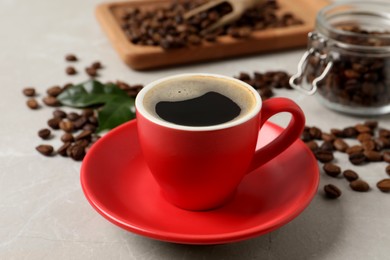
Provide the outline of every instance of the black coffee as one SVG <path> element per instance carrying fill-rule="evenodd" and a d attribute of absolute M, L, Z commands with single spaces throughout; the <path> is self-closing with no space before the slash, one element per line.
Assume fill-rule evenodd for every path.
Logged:
<path fill-rule="evenodd" d="M 155 109 L 158 116 L 167 121 L 175 124 L 189 126 L 210 126 L 224 123 L 232 120 L 240 114 L 241 108 L 231 99 L 217 92 L 210 91 L 198 97 L 180 101 L 161 101 L 156 104 Z"/>

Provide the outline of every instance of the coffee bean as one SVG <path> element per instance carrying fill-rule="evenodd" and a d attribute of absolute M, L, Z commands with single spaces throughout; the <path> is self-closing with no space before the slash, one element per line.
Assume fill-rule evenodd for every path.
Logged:
<path fill-rule="evenodd" d="M 386 162 L 390 163 L 390 151 L 385 151 L 383 154 L 383 160 Z"/>
<path fill-rule="evenodd" d="M 350 186 L 352 189 L 352 190 L 360 192 L 367 192 L 370 188 L 368 183 L 362 180 L 359 179 L 351 182 L 350 181 Z"/>
<path fill-rule="evenodd" d="M 66 74 L 70 75 L 74 75 L 78 73 L 77 72 L 76 69 L 72 66 L 68 66 L 70 67 L 67 67 L 65 71 L 66 73 Z"/>
<path fill-rule="evenodd" d="M 57 151 L 57 153 L 64 157 L 68 156 L 67 154 L 67 150 L 71 145 L 71 143 L 69 142 L 65 142 Z"/>
<path fill-rule="evenodd" d="M 346 138 L 351 138 L 355 137 L 360 133 L 353 127 L 346 127 L 348 128 L 344 128 L 343 131 L 343 136 L 348 137 Z"/>
<path fill-rule="evenodd" d="M 48 126 L 55 130 L 56 130 L 60 129 L 59 125 L 62 120 L 61 119 L 61 118 L 54 117 L 54 118 L 48 120 L 47 122 Z"/>
<path fill-rule="evenodd" d="M 35 88 L 29 87 L 27 87 L 23 89 L 23 94 L 28 97 L 32 97 L 36 95 L 36 93 Z"/>
<path fill-rule="evenodd" d="M 384 129 L 380 129 L 379 132 L 379 136 L 382 137 L 386 138 L 390 138 L 390 130 Z"/>
<path fill-rule="evenodd" d="M 343 140 L 339 138 L 338 138 L 333 142 L 333 147 L 334 145 L 335 149 L 341 152 L 346 152 L 346 151 L 349 147 L 347 143 Z"/>
<path fill-rule="evenodd" d="M 85 130 L 83 131 L 78 135 L 75 137 L 76 142 L 77 140 L 86 139 L 90 139 L 91 137 L 92 131 L 89 130 Z"/>
<path fill-rule="evenodd" d="M 331 128 L 331 134 L 332 134 L 336 137 L 344 138 L 345 137 L 344 132 L 343 130 L 333 128 L 332 130 Z"/>
<path fill-rule="evenodd" d="M 88 119 L 84 116 L 82 116 L 80 117 L 74 121 L 73 120 L 75 129 L 79 129 L 83 128 L 83 126 L 87 123 Z"/>
<path fill-rule="evenodd" d="M 84 130 L 88 130 L 92 132 L 96 132 L 97 128 L 96 126 L 89 123 L 87 124 L 86 124 L 81 128 Z"/>
<path fill-rule="evenodd" d="M 73 135 L 69 133 L 66 133 L 61 136 L 61 141 L 65 143 L 69 142 L 73 142 L 74 140 L 74 139 Z"/>
<path fill-rule="evenodd" d="M 310 141 L 305 143 L 308 148 L 312 151 L 314 151 L 312 152 L 316 151 L 319 147 L 316 141 Z"/>
<path fill-rule="evenodd" d="M 40 107 L 39 104 L 36 99 L 32 98 L 31 98 L 29 99 L 28 99 L 26 103 L 29 108 L 33 110 L 35 110 L 39 108 Z"/>
<path fill-rule="evenodd" d="M 382 161 L 383 158 L 381 153 L 380 152 L 369 150 L 367 150 L 363 152 L 364 155 L 369 161 L 374 162 Z"/>
<path fill-rule="evenodd" d="M 65 112 L 61 110 L 58 109 L 54 111 L 53 114 L 54 117 L 62 118 L 66 118 L 67 115 L 66 112 Z"/>
<path fill-rule="evenodd" d="M 341 196 L 342 194 L 341 190 L 336 186 L 332 184 L 329 184 L 324 186 L 324 190 L 325 194 L 328 198 L 335 199 Z"/>
<path fill-rule="evenodd" d="M 329 151 L 322 150 L 318 150 L 314 152 L 315 156 L 319 161 L 324 163 L 332 161 L 334 159 L 333 152 Z"/>
<path fill-rule="evenodd" d="M 87 67 L 85 70 L 86 73 L 91 77 L 97 77 L 98 75 L 97 71 L 96 69 L 91 67 Z"/>
<path fill-rule="evenodd" d="M 96 70 L 102 69 L 102 65 L 101 62 L 97 61 L 95 62 L 93 62 L 91 66 L 91 68 L 95 69 Z"/>
<path fill-rule="evenodd" d="M 94 116 L 94 110 L 92 109 L 83 109 L 82 114 L 81 112 L 81 116 L 87 117 L 87 118 L 91 116 Z"/>
<path fill-rule="evenodd" d="M 317 127 L 311 127 L 309 130 L 310 135 L 312 139 L 314 139 L 321 140 L 322 136 L 322 132 L 321 129 L 320 129 Z"/>
<path fill-rule="evenodd" d="M 48 156 L 52 155 L 54 149 L 53 148 L 51 145 L 40 145 L 36 147 L 36 150 L 43 155 Z"/>
<path fill-rule="evenodd" d="M 78 145 L 82 147 L 86 147 L 89 146 L 90 142 L 89 140 L 85 139 L 81 139 L 79 140 L 78 140 L 73 144 Z"/>
<path fill-rule="evenodd" d="M 82 161 L 85 156 L 85 147 L 78 145 L 72 145 L 67 148 L 67 152 L 66 154 L 70 157 L 76 161 Z"/>
<path fill-rule="evenodd" d="M 362 142 L 362 146 L 365 151 L 371 151 L 375 150 L 377 146 L 375 142 L 372 140 L 367 140 Z"/>
<path fill-rule="evenodd" d="M 323 167 L 324 170 L 326 174 L 332 177 L 337 177 L 341 172 L 341 168 L 338 166 L 332 163 L 325 163 Z"/>
<path fill-rule="evenodd" d="M 365 121 L 364 124 L 365 125 L 369 127 L 370 127 L 371 130 L 373 130 L 377 128 L 378 126 L 378 121 L 372 120 L 368 120 L 370 121 Z"/>
<path fill-rule="evenodd" d="M 74 126 L 73 122 L 69 121 L 61 121 L 59 124 L 60 129 L 61 129 L 66 132 L 69 133 L 73 132 L 74 128 Z"/>
<path fill-rule="evenodd" d="M 38 136 L 43 139 L 45 140 L 49 139 L 51 135 L 51 131 L 49 129 L 45 128 L 38 131 Z"/>
<path fill-rule="evenodd" d="M 336 138 L 337 137 L 332 134 L 324 133 L 323 132 L 321 138 L 323 141 L 330 142 L 334 142 Z"/>
<path fill-rule="evenodd" d="M 65 56 L 65 60 L 68 61 L 72 61 L 73 62 L 78 60 L 77 56 L 73 54 L 69 54 Z"/>
<path fill-rule="evenodd" d="M 75 121 L 80 118 L 80 115 L 74 112 L 71 112 L 67 114 L 67 119 L 69 119 L 71 121 Z"/>
<path fill-rule="evenodd" d="M 363 124 L 359 124 L 355 126 L 355 130 L 356 128 L 357 132 L 362 133 L 371 133 L 372 131 L 373 130 L 369 127 Z"/>
<path fill-rule="evenodd" d="M 388 165 L 385 170 L 388 175 L 390 175 L 390 165 Z"/>
<path fill-rule="evenodd" d="M 369 133 L 362 133 L 357 136 L 357 140 L 362 143 L 363 142 L 368 140 L 372 140 L 372 135 Z"/>
<path fill-rule="evenodd" d="M 390 192 L 390 179 L 384 179 L 380 181 L 377 184 L 378 189 L 382 191 L 383 192 Z"/>
<path fill-rule="evenodd" d="M 48 106 L 55 107 L 60 106 L 61 104 L 56 97 L 51 96 L 47 96 L 42 99 L 42 100 L 44 104 Z"/>
<path fill-rule="evenodd" d="M 353 146 L 352 146 L 346 149 L 346 153 L 350 155 L 350 154 L 359 153 L 363 152 L 364 150 L 362 146 L 360 145 L 355 145 Z"/>
<path fill-rule="evenodd" d="M 89 123 L 94 125 L 97 126 L 98 125 L 98 121 L 97 117 L 93 116 L 89 116 L 91 117 L 88 117 L 88 121 Z"/>
<path fill-rule="evenodd" d="M 64 90 L 59 86 L 52 86 L 54 87 L 50 87 L 49 90 L 48 88 L 46 92 L 49 96 L 56 97 Z"/>
<path fill-rule="evenodd" d="M 326 151 L 332 151 L 334 150 L 334 146 L 333 146 L 332 142 L 328 142 L 324 141 L 321 145 L 320 148 L 321 150 Z"/>
<path fill-rule="evenodd" d="M 351 170 L 348 169 L 348 170 L 343 171 L 343 175 L 347 180 L 351 182 L 352 181 L 354 181 L 358 179 L 359 177 L 357 173 L 355 171 Z"/>
<path fill-rule="evenodd" d="M 349 160 L 352 164 L 357 165 L 363 164 L 366 160 L 366 159 L 365 155 L 361 152 L 355 152 L 357 153 L 353 153 L 349 155 Z"/>

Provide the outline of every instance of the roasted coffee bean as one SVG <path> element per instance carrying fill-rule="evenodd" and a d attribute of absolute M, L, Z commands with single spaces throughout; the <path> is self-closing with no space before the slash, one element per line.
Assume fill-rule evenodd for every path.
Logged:
<path fill-rule="evenodd" d="M 85 130 L 83 131 L 78 135 L 75 137 L 76 142 L 77 140 L 86 139 L 90 139 L 92 134 L 92 131 L 88 130 Z"/>
<path fill-rule="evenodd" d="M 390 179 L 384 179 L 380 181 L 377 184 L 377 188 L 383 192 L 390 192 Z"/>
<path fill-rule="evenodd" d="M 80 117 L 74 121 L 73 120 L 75 129 L 79 129 L 83 128 L 85 124 L 86 124 L 88 120 L 85 116 L 82 116 Z"/>
<path fill-rule="evenodd" d="M 67 155 L 67 150 L 71 145 L 71 143 L 69 142 L 65 142 L 57 151 L 58 155 L 59 153 L 60 155 L 65 157 L 69 155 Z"/>
<path fill-rule="evenodd" d="M 380 138 L 375 138 L 374 140 L 378 146 L 382 147 L 382 149 L 386 148 L 390 148 L 390 139 L 388 138 L 382 137 L 378 137 Z"/>
<path fill-rule="evenodd" d="M 97 128 L 95 125 L 88 123 L 89 124 L 85 124 L 82 128 L 84 130 L 88 130 L 92 132 L 96 132 Z"/>
<path fill-rule="evenodd" d="M 362 133 L 357 136 L 357 140 L 362 143 L 363 142 L 369 140 L 373 139 L 372 138 L 372 135 L 369 133 Z"/>
<path fill-rule="evenodd" d="M 75 121 L 80 118 L 80 115 L 74 112 L 71 112 L 67 114 L 67 119 L 69 119 L 71 121 Z"/>
<path fill-rule="evenodd" d="M 309 132 L 304 132 L 306 131 L 302 132 L 300 139 L 305 142 L 308 142 L 312 140 L 312 138 Z"/>
<path fill-rule="evenodd" d="M 347 127 L 343 129 L 343 136 L 348 137 L 346 138 L 351 138 L 355 137 L 360 133 L 353 127 Z"/>
<path fill-rule="evenodd" d="M 23 94 L 28 97 L 32 97 L 36 95 L 36 93 L 35 88 L 29 87 L 27 87 L 23 89 Z"/>
<path fill-rule="evenodd" d="M 333 128 L 332 130 L 331 128 L 331 134 L 335 136 L 336 137 L 344 138 L 345 137 L 344 132 L 343 130 Z"/>
<path fill-rule="evenodd" d="M 81 116 L 88 118 L 88 117 L 93 116 L 94 116 L 94 110 L 92 109 L 84 109 L 81 114 Z"/>
<path fill-rule="evenodd" d="M 53 118 L 48 120 L 47 122 L 48 126 L 55 130 L 56 130 L 60 129 L 60 125 L 59 127 L 61 120 L 62 122 L 61 118 L 55 117 Z"/>
<path fill-rule="evenodd" d="M 349 160 L 352 164 L 357 165 L 363 164 L 366 160 L 366 159 L 365 155 L 361 152 L 355 152 L 357 153 L 353 153 L 349 155 Z"/>
<path fill-rule="evenodd" d="M 338 166 L 332 163 L 325 163 L 323 166 L 323 168 L 326 174 L 332 177 L 337 177 L 341 172 L 341 168 Z"/>
<path fill-rule="evenodd" d="M 81 139 L 76 141 L 75 140 L 75 145 L 78 145 L 82 147 L 87 147 L 90 143 L 90 141 L 86 139 Z"/>
<path fill-rule="evenodd" d="M 359 179 L 351 182 L 350 181 L 350 186 L 352 189 L 352 190 L 360 192 L 367 192 L 370 188 L 368 183 L 362 180 Z"/>
<path fill-rule="evenodd" d="M 366 140 L 364 141 L 363 141 L 361 145 L 365 151 L 371 151 L 375 150 L 377 146 L 375 142 L 372 140 Z"/>
<path fill-rule="evenodd" d="M 341 196 L 342 194 L 341 190 L 336 186 L 332 184 L 329 184 L 324 186 L 324 191 L 326 196 L 331 199 L 335 199 Z"/>
<path fill-rule="evenodd" d="M 314 141 L 310 141 L 305 143 L 308 148 L 312 151 L 314 151 L 312 152 L 316 151 L 319 147 L 316 141 L 312 140 Z"/>
<path fill-rule="evenodd" d="M 364 124 L 365 125 L 369 127 L 370 127 L 371 130 L 373 130 L 377 128 L 378 126 L 378 121 L 371 120 L 369 121 L 365 121 Z"/>
<path fill-rule="evenodd" d="M 382 161 L 383 158 L 381 153 L 376 151 L 369 150 L 365 150 L 367 151 L 363 151 L 365 152 L 363 153 L 365 157 L 366 157 L 368 161 L 375 162 Z"/>
<path fill-rule="evenodd" d="M 321 150 L 326 151 L 333 151 L 334 149 L 333 143 L 331 142 L 327 142 L 325 141 L 321 144 L 320 148 Z"/>
<path fill-rule="evenodd" d="M 59 86 L 52 86 L 54 87 L 49 87 L 51 88 L 47 89 L 46 93 L 50 96 L 56 97 L 64 90 Z"/>
<path fill-rule="evenodd" d="M 52 155 L 54 150 L 52 146 L 50 145 L 40 145 L 36 147 L 36 150 L 43 155 L 48 156 Z"/>
<path fill-rule="evenodd" d="M 98 75 L 97 71 L 96 69 L 91 67 L 87 67 L 85 70 L 86 73 L 91 77 L 97 77 Z"/>
<path fill-rule="evenodd" d="M 73 75 L 77 74 L 77 70 L 72 66 L 70 66 L 66 68 L 65 72 L 69 75 Z"/>
<path fill-rule="evenodd" d="M 47 96 L 42 99 L 42 100 L 44 104 L 48 106 L 55 107 L 60 106 L 61 104 L 56 97 L 51 96 Z"/>
<path fill-rule="evenodd" d="M 33 110 L 35 110 L 39 108 L 40 107 L 39 104 L 35 98 L 29 98 L 26 103 L 29 108 Z"/>
<path fill-rule="evenodd" d="M 386 162 L 390 163 L 390 151 L 387 151 L 383 152 L 383 160 Z"/>
<path fill-rule="evenodd" d="M 352 181 L 354 181 L 358 179 L 359 177 L 357 173 L 355 171 L 351 170 L 348 169 L 348 170 L 343 171 L 343 175 L 345 178 L 346 179 L 351 182 Z"/>
<path fill-rule="evenodd" d="M 322 150 L 318 150 L 314 152 L 315 156 L 319 161 L 324 163 L 332 161 L 334 158 L 333 152 L 329 151 Z"/>
<path fill-rule="evenodd" d="M 372 133 L 372 129 L 369 127 L 363 124 L 359 124 L 355 126 L 355 129 L 358 131 L 356 132 L 363 133 Z"/>
<path fill-rule="evenodd" d="M 362 146 L 360 145 L 355 145 L 353 146 L 352 146 L 346 149 L 346 153 L 350 155 L 350 154 L 359 153 L 363 152 L 364 150 Z"/>
<path fill-rule="evenodd" d="M 51 136 L 51 131 L 49 129 L 45 128 L 38 131 L 38 136 L 43 139 L 46 140 L 50 138 Z"/>
<path fill-rule="evenodd" d="M 65 60 L 68 61 L 72 61 L 73 62 L 78 60 L 77 56 L 73 54 L 69 54 L 65 56 Z"/>
<path fill-rule="evenodd" d="M 336 138 L 337 137 L 332 134 L 324 133 L 323 132 L 321 137 L 323 141 L 330 142 L 334 142 Z"/>
<path fill-rule="evenodd" d="M 338 138 L 333 142 L 333 147 L 334 145 L 335 149 L 341 152 L 346 152 L 346 151 L 349 147 L 347 143 L 343 140 L 339 138 Z"/>
<path fill-rule="evenodd" d="M 91 68 L 95 69 L 96 70 L 102 69 L 102 65 L 101 62 L 97 61 L 95 62 L 93 62 L 91 66 Z"/>
<path fill-rule="evenodd" d="M 73 122 L 69 121 L 64 121 L 66 120 L 62 121 L 59 124 L 60 129 L 61 129 L 66 132 L 69 133 L 73 132 L 75 128 Z"/>
<path fill-rule="evenodd" d="M 85 156 L 85 147 L 78 145 L 72 145 L 68 147 L 67 150 L 66 154 L 70 157 L 76 161 L 82 161 Z"/>
<path fill-rule="evenodd" d="M 322 132 L 321 129 L 320 129 L 316 127 L 311 127 L 309 130 L 310 135 L 312 139 L 314 139 L 321 140 L 322 136 Z"/>
<path fill-rule="evenodd" d="M 89 116 L 91 117 L 88 117 L 88 121 L 89 123 L 94 125 L 98 125 L 98 121 L 97 117 L 93 116 Z"/>
<path fill-rule="evenodd" d="M 55 117 L 62 118 L 66 118 L 67 116 L 66 112 L 65 112 L 61 110 L 57 109 L 53 112 L 53 116 Z"/>
<path fill-rule="evenodd" d="M 65 143 L 69 142 L 73 142 L 74 141 L 74 137 L 73 135 L 69 133 L 66 133 L 61 136 L 61 141 Z"/>
<path fill-rule="evenodd" d="M 390 175 L 390 165 L 388 165 L 385 170 L 388 175 Z"/>

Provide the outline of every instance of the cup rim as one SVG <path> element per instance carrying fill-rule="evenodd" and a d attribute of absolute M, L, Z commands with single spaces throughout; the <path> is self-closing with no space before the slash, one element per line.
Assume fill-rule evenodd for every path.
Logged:
<path fill-rule="evenodd" d="M 245 82 L 232 77 L 217 74 L 207 73 L 182 73 L 184 74 L 179 74 L 162 78 L 154 81 L 150 83 L 143 87 L 136 97 L 135 102 L 135 106 L 137 113 L 139 113 L 148 120 L 158 125 L 172 129 L 188 131 L 208 131 L 219 130 L 233 127 L 241 124 L 251 119 L 256 116 L 260 112 L 262 105 L 262 100 L 259 94 L 252 86 Z M 236 120 L 230 121 L 220 124 L 209 126 L 188 126 L 175 124 L 161 119 L 157 118 L 148 112 L 143 105 L 143 100 L 147 92 L 156 86 L 167 81 L 175 79 L 180 79 L 192 77 L 196 77 L 197 76 L 224 79 L 230 81 L 232 81 L 248 89 L 253 95 L 255 99 L 255 105 L 253 109 L 248 113 L 244 116 Z"/>

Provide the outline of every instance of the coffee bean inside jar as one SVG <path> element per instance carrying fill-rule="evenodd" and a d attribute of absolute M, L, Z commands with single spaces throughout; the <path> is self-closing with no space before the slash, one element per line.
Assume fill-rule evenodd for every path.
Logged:
<path fill-rule="evenodd" d="M 386 1 L 376 1 L 372 2 L 339 2 L 324 8 L 318 13 L 316 23 L 316 31 L 309 34 L 309 49 L 303 57 L 299 65 L 299 72 L 290 79 L 291 86 L 312 94 L 316 91 L 319 99 L 325 106 L 337 111 L 357 115 L 378 115 L 390 113 L 390 29 L 388 25 L 390 21 L 390 7 Z M 308 91 L 304 83 L 312 84 L 312 89 Z"/>

